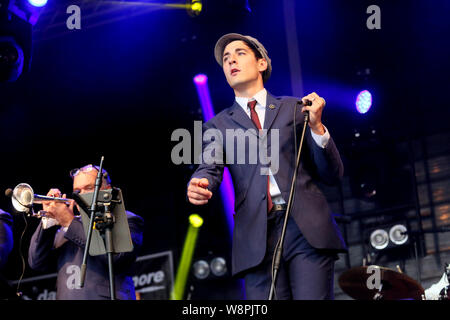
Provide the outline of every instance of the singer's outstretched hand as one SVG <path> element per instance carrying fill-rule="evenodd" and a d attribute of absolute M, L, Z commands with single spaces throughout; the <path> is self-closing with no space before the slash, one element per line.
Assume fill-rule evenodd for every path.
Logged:
<path fill-rule="evenodd" d="M 314 92 L 302 98 L 302 101 L 309 100 L 312 102 L 312 106 L 303 106 L 302 111 L 309 111 L 309 125 L 312 131 L 317 134 L 321 135 L 325 134 L 325 129 L 321 121 L 322 115 L 323 110 L 325 106 L 325 100 Z"/>
<path fill-rule="evenodd" d="M 205 178 L 197 179 L 199 178 L 192 178 L 189 183 L 188 189 L 187 191 L 187 195 L 190 202 L 195 205 L 202 205 L 208 203 L 208 201 L 212 196 L 212 192 L 206 188 L 209 186 L 209 181 Z"/>

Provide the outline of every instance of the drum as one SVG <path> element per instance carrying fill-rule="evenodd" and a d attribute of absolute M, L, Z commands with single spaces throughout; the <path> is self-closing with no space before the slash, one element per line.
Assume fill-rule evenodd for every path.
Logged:
<path fill-rule="evenodd" d="M 391 269 L 379 266 L 364 266 L 360 267 L 355 267 L 344 272 L 339 278 L 339 285 L 343 291 L 351 297 L 357 300 L 421 300 L 424 293 L 422 286 L 413 279 L 405 274 L 396 271 Z M 371 285 L 372 281 L 378 282 L 378 286 Z"/>

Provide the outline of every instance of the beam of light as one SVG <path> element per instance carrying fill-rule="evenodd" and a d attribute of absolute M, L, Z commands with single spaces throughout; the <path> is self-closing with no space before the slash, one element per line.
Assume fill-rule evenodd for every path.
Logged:
<path fill-rule="evenodd" d="M 194 82 L 196 85 L 197 91 L 199 98 L 203 114 L 203 117 L 205 122 L 209 120 L 215 116 L 209 90 L 207 83 L 208 79 L 206 75 L 203 74 L 199 74 L 194 77 Z"/>
<path fill-rule="evenodd" d="M 234 190 L 231 177 L 228 168 L 224 167 L 223 179 L 220 188 L 221 196 L 223 204 L 229 230 L 230 238 L 231 239 L 233 233 L 234 225 Z M 203 114 L 203 117 L 205 122 L 214 117 L 214 111 L 211 99 L 207 82 L 208 79 L 206 75 L 202 74 L 199 74 L 194 77 L 194 82 L 196 86 Z"/>
<path fill-rule="evenodd" d="M 198 215 L 194 214 L 189 217 L 190 223 L 187 232 L 181 256 L 176 275 L 173 289 L 171 293 L 171 300 L 182 300 L 184 296 L 185 289 L 188 276 L 191 265 L 193 255 L 195 248 L 198 235 L 201 226 L 204 220 Z"/>
<path fill-rule="evenodd" d="M 368 112 L 372 105 L 372 97 L 371 93 L 367 90 L 363 90 L 358 94 L 355 102 L 356 108 L 359 113 L 364 114 Z"/>
<path fill-rule="evenodd" d="M 202 10 L 202 2 L 199 0 L 194 0 L 190 3 L 183 4 L 177 3 L 164 3 L 156 2 L 134 1 L 103 1 L 102 4 L 111 4 L 125 6 L 123 5 L 132 6 L 153 6 L 162 8 L 177 9 L 184 9 L 193 14 L 194 15 L 199 15 Z M 28 0 L 31 1 L 45 1 L 43 0 Z"/>
<path fill-rule="evenodd" d="M 189 9 L 193 6 L 191 4 L 163 3 L 153 2 L 133 1 L 125 1 L 127 2 L 121 1 L 103 1 L 102 4 L 111 4 L 123 6 L 127 5 L 128 6 L 154 6 L 164 8 L 164 7 L 168 8 L 181 9 Z"/>

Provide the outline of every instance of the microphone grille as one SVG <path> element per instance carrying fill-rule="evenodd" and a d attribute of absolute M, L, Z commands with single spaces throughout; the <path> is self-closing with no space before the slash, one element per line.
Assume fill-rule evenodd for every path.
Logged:
<path fill-rule="evenodd" d="M 13 190 L 10 188 L 9 188 L 5 190 L 5 196 L 10 197 L 12 197 L 13 193 Z"/>

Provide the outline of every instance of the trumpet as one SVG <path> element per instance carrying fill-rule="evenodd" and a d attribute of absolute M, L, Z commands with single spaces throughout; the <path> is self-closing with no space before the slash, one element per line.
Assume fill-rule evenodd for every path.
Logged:
<path fill-rule="evenodd" d="M 25 183 L 20 183 L 13 190 L 9 188 L 5 191 L 5 195 L 11 198 L 14 209 L 19 212 L 31 213 L 32 216 L 40 218 L 45 215 L 45 211 L 41 210 L 36 214 L 34 212 L 32 207 L 34 203 L 40 204 L 44 202 L 51 201 L 65 203 L 68 205 L 71 199 L 56 197 L 46 196 L 35 194 L 32 188 L 29 184 Z"/>

